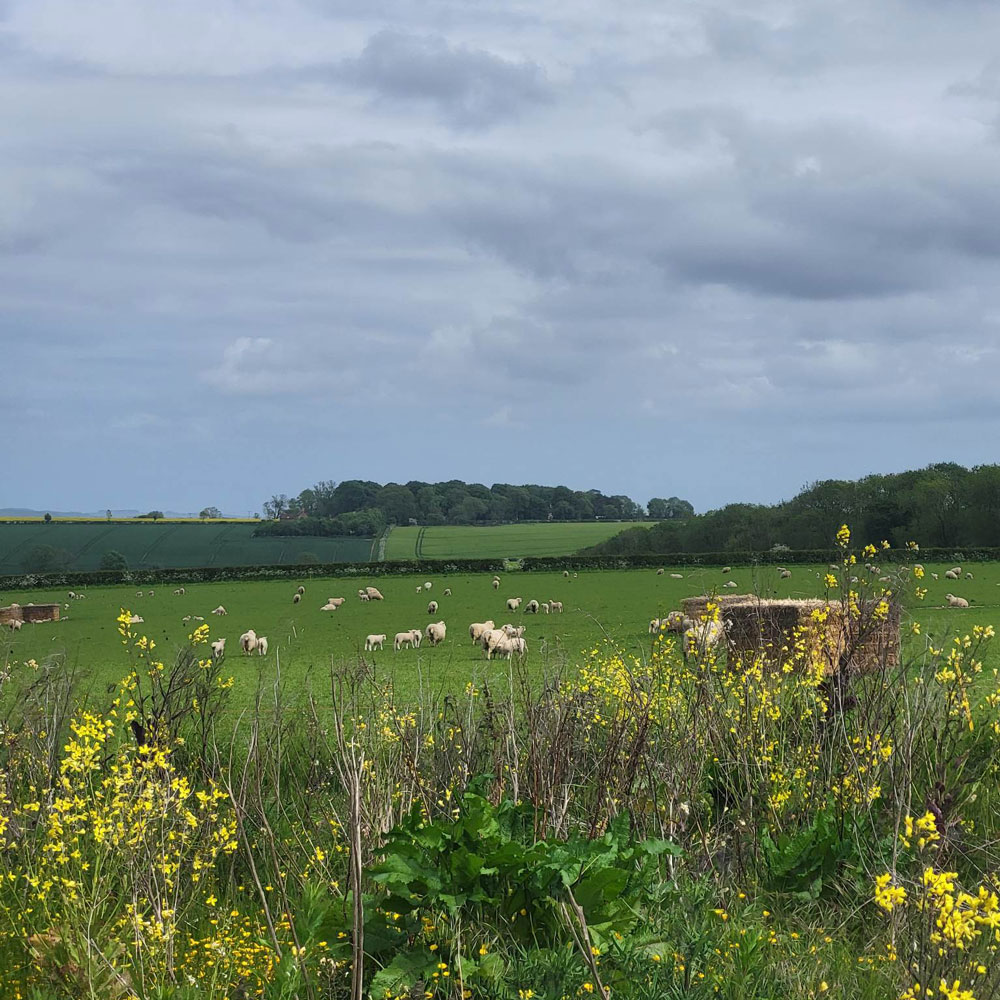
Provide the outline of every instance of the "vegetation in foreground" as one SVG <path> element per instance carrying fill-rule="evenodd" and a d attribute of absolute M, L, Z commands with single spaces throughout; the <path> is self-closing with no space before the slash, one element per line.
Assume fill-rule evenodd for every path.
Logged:
<path fill-rule="evenodd" d="M 399 703 L 360 660 L 333 672 L 328 695 L 312 700 L 307 716 L 286 713 L 280 683 L 262 689 L 253 709 L 225 739 L 220 725 L 231 686 L 227 667 L 207 657 L 208 628 L 200 625 L 172 664 L 122 615 L 119 635 L 133 668 L 102 704 L 76 705 L 67 676 L 36 663 L 10 665 L 3 678 L 0 755 L 0 991 L 9 997 L 309 997 L 571 998 L 582 997 L 936 997 L 981 1000 L 1000 991 L 997 779 L 1000 691 L 981 666 L 992 627 L 920 645 L 906 664 L 831 674 L 821 613 L 778 665 L 754 657 L 723 664 L 710 648 L 682 652 L 664 635 L 647 659 L 596 644 L 578 668 L 530 685 L 515 665 L 505 686 L 473 686 L 439 700 Z M 854 561 L 845 528 L 843 570 L 828 581 L 857 644 L 906 596 L 920 601 L 922 567 L 884 588 Z M 33 673 L 29 696 L 10 700 L 15 673 Z"/>

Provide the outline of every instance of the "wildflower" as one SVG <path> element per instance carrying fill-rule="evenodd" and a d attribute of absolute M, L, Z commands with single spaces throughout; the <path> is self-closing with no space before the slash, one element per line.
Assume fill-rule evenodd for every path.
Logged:
<path fill-rule="evenodd" d="M 903 887 L 891 885 L 892 876 L 889 872 L 876 877 L 875 884 L 874 902 L 887 912 L 891 912 L 895 906 L 902 904 L 906 898 L 906 892 Z"/>

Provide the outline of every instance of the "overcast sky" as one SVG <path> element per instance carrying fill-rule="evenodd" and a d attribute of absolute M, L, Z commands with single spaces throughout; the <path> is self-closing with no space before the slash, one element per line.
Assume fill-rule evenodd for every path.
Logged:
<path fill-rule="evenodd" d="M 997 462 L 1000 437 L 1000 5 L 986 0 L 697 0 L 495 0 L 0 0 L 0 506 L 257 510 L 272 492 L 295 493 L 319 479 L 434 480 L 560 484 L 635 497 L 682 495 L 702 510 L 731 500 L 776 501 L 816 478 L 851 477 L 944 461 Z"/>

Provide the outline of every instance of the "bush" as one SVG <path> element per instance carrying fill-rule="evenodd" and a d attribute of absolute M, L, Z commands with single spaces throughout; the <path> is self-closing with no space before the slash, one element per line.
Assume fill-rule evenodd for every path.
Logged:
<path fill-rule="evenodd" d="M 116 550 L 110 550 L 105 552 L 100 561 L 100 570 L 107 571 L 128 571 L 128 562 L 124 554 Z"/>

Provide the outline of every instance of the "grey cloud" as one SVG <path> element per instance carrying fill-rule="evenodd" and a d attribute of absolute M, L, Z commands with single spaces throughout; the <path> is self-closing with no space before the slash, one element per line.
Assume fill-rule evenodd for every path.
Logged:
<path fill-rule="evenodd" d="M 385 101 L 407 103 L 427 102 L 449 123 L 459 129 L 481 129 L 516 116 L 528 107 L 552 100 L 551 88 L 541 67 L 527 60 L 512 61 L 491 52 L 450 45 L 442 36 L 409 34 L 386 29 L 374 35 L 357 58 L 342 62 L 335 72 L 339 78 L 372 91 Z"/>

